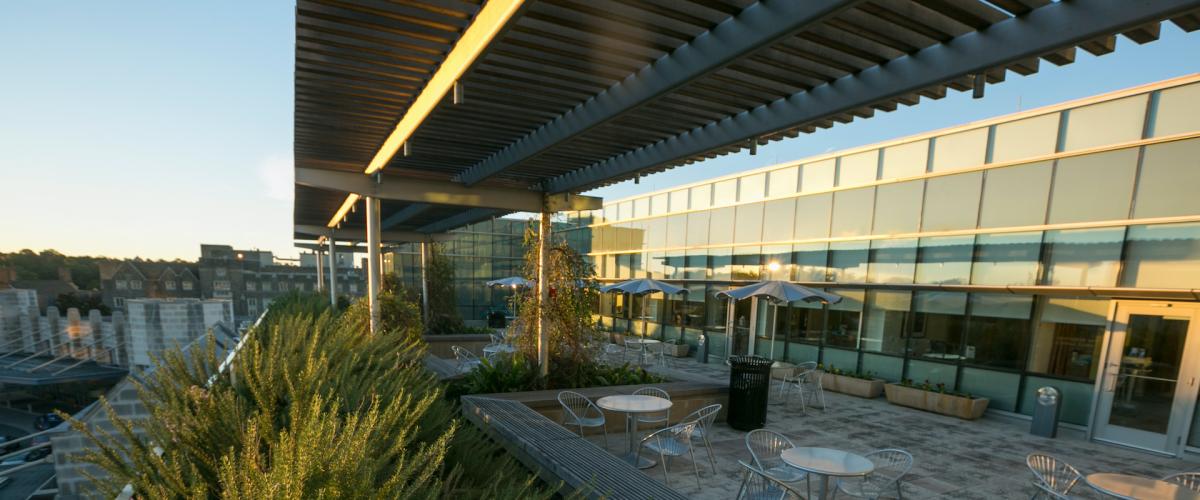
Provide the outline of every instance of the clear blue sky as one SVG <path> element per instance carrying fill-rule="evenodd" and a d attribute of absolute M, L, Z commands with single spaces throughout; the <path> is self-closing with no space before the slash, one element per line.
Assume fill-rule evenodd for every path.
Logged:
<path fill-rule="evenodd" d="M 297 254 L 291 245 L 291 122 L 294 3 L 274 0 L 181 2 L 141 1 L 108 2 L 16 0 L 0 8 L 0 251 L 53 248 L 65 253 L 155 258 L 197 258 L 201 242 L 273 250 L 284 257 Z M 1044 62 L 1042 72 L 1029 78 L 1010 74 L 1006 83 L 991 87 L 982 101 L 961 94 L 761 148 L 757 156 L 735 155 L 650 176 L 637 185 L 627 182 L 594 193 L 613 199 L 775 163 L 1013 112 L 1099 93 L 1200 71 L 1200 34 L 1187 35 L 1168 23 L 1161 40 L 1141 47 L 1121 38 L 1117 52 L 1098 59 L 1080 51 L 1077 63 L 1060 69 Z"/>

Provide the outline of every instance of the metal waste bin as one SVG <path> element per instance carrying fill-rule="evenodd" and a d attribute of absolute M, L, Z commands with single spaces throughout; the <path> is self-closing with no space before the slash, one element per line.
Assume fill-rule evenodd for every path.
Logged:
<path fill-rule="evenodd" d="M 1055 438 L 1057 432 L 1059 416 L 1062 404 L 1062 398 L 1061 391 L 1050 385 L 1037 389 L 1031 429 L 1031 434 L 1044 437 Z"/>
<path fill-rule="evenodd" d="M 748 431 L 765 427 L 766 419 L 772 360 L 757 356 L 731 356 L 729 360 L 730 368 L 729 401 L 727 420 L 732 428 L 743 431 Z"/>

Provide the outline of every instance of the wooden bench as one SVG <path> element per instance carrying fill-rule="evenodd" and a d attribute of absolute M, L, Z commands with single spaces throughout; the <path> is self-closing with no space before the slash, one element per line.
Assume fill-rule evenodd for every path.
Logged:
<path fill-rule="evenodd" d="M 651 478 L 630 464 L 566 429 L 518 401 L 478 396 L 463 396 L 461 400 L 463 414 L 482 429 L 550 485 L 561 485 L 560 490 L 564 494 L 582 492 L 589 498 L 632 499 L 686 499 L 684 495 Z"/>

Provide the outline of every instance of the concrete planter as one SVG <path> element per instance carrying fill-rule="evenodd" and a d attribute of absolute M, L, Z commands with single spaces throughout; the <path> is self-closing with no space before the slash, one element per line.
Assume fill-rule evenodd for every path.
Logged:
<path fill-rule="evenodd" d="M 666 355 L 679 358 L 687 357 L 690 346 L 687 344 L 678 344 L 664 343 L 663 346 Z"/>
<path fill-rule="evenodd" d="M 823 389 L 869 399 L 876 398 L 884 392 L 885 381 L 881 379 L 872 379 L 870 380 L 827 373 L 822 377 L 822 385 Z"/>
<path fill-rule="evenodd" d="M 979 419 L 984 413 L 990 401 L 986 398 L 977 398 L 973 399 L 923 390 L 918 388 L 907 387 L 897 384 L 886 384 L 885 389 L 887 399 L 890 403 L 968 420 Z"/>

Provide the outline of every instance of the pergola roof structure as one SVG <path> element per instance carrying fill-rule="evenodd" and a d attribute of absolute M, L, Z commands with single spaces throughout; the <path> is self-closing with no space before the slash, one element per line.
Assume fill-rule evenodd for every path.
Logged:
<path fill-rule="evenodd" d="M 1139 43 L 1154 41 L 1166 19 L 1188 32 L 1200 28 L 1200 0 L 759 0 L 509 0 L 461 1 L 299 0 L 296 21 L 295 113 L 296 237 L 312 237 L 300 227 L 364 228 L 363 210 L 344 212 L 349 192 L 380 197 L 382 229 L 410 235 L 433 233 L 537 205 L 540 194 L 576 193 L 884 112 L 1004 80 L 1008 73 L 1035 74 L 1043 61 L 1058 65 L 1072 63 L 1079 49 L 1098 55 L 1114 51 L 1118 35 Z M 509 10 L 505 19 L 454 78 L 463 93 L 461 102 L 439 95 L 394 156 L 397 126 L 417 108 L 460 41 L 485 10 Z M 375 161 L 379 176 L 365 175 Z"/>

